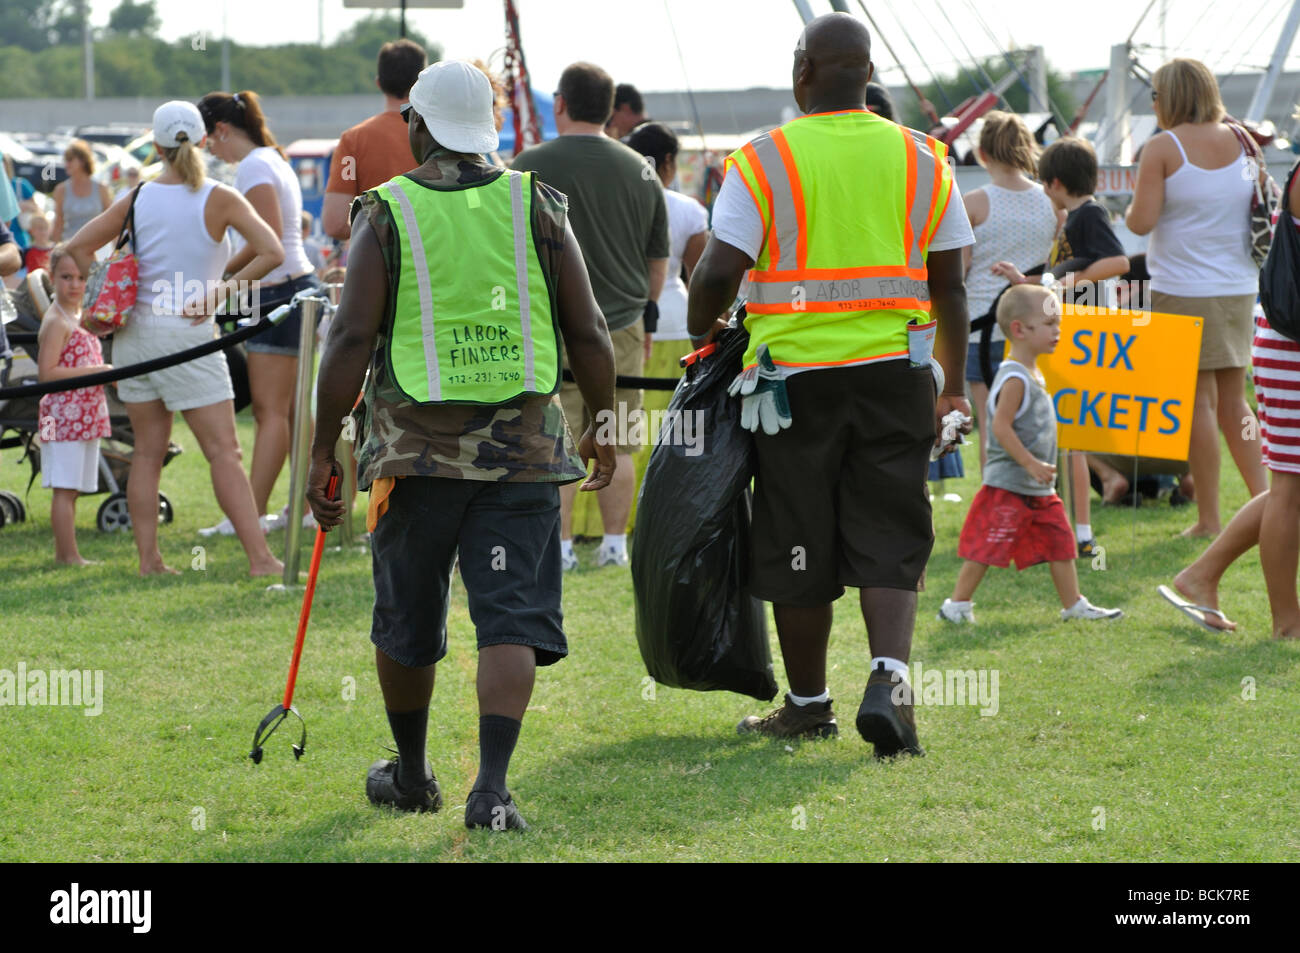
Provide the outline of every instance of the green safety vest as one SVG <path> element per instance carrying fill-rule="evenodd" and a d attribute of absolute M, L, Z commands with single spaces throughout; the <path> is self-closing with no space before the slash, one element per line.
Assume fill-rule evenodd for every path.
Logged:
<path fill-rule="evenodd" d="M 396 232 L 395 261 L 389 276 L 389 330 L 386 357 L 391 381 L 407 399 L 417 404 L 501 404 L 525 395 L 555 394 L 560 384 L 560 351 L 554 281 L 543 267 L 538 253 L 532 212 L 534 175 L 507 170 L 487 182 L 450 189 L 436 189 L 401 174 L 373 190 L 387 205 Z"/>
<path fill-rule="evenodd" d="M 925 255 L 952 193 L 953 181 L 944 144 L 861 109 L 803 116 L 760 136 L 727 158 L 727 169 L 735 168 L 757 205 L 765 230 L 764 244 L 749 275 L 746 327 L 752 336 L 743 364 L 753 366 L 758 345 L 766 342 L 774 363 L 790 371 L 861 364 L 908 357 L 907 324 L 931 322 Z"/>

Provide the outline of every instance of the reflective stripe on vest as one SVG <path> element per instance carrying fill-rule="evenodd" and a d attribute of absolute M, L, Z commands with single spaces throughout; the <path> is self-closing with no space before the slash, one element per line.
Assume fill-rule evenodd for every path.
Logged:
<path fill-rule="evenodd" d="M 553 285 L 543 271 L 532 232 L 532 174 L 507 171 L 493 180 L 470 188 L 438 190 L 400 176 L 374 190 L 389 206 L 396 232 L 399 274 L 390 276 L 392 326 L 386 355 L 394 385 L 414 403 L 502 403 L 526 394 L 553 394 L 559 387 L 559 334 L 554 321 Z"/>
<path fill-rule="evenodd" d="M 926 136 L 858 111 L 802 117 L 752 141 L 729 157 L 758 207 L 765 231 L 764 244 L 749 278 L 748 305 L 751 346 L 744 363 L 748 366 L 759 343 L 768 338 L 774 361 L 792 367 L 838 366 L 906 355 L 906 324 L 913 319 L 924 321 L 931 307 L 925 257 L 952 192 L 952 176 L 946 165 L 946 146 Z M 881 199 L 896 195 L 900 205 L 883 208 Z M 835 315 L 832 326 L 809 315 Z M 854 228 L 862 220 L 880 224 L 869 228 Z M 814 196 L 815 208 L 808 209 L 805 194 Z"/>

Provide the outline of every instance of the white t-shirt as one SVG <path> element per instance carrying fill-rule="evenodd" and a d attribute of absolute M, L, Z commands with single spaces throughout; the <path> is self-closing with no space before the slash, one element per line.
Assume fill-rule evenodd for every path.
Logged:
<path fill-rule="evenodd" d="M 765 235 L 761 214 L 740 174 L 733 166 L 728 171 L 714 205 L 712 214 L 713 236 L 746 253 L 752 259 L 757 260 Z M 974 244 L 974 237 L 957 186 L 954 180 L 950 199 L 929 246 L 929 251 L 946 251 Z"/>
<path fill-rule="evenodd" d="M 274 284 L 315 270 L 303 247 L 301 229 L 302 198 L 298 178 L 291 166 L 273 147 L 256 147 L 238 164 L 235 187 L 243 196 L 258 185 L 269 184 L 274 188 L 279 202 L 281 218 L 281 241 L 285 254 L 284 262 L 261 280 L 265 284 Z M 243 247 L 242 237 L 232 234 L 235 254 Z"/>
<path fill-rule="evenodd" d="M 699 202 L 680 193 L 666 189 L 664 193 L 667 208 L 670 244 L 670 256 L 668 260 L 668 272 L 663 290 L 658 300 L 659 312 L 658 328 L 653 334 L 654 340 L 685 340 L 689 338 L 687 327 L 687 288 L 681 279 L 682 261 L 687 243 L 693 235 L 708 232 L 708 212 Z"/>

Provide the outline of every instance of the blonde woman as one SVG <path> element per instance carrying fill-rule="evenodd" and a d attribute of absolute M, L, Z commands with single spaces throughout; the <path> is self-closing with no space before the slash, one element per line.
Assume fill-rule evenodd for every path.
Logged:
<path fill-rule="evenodd" d="M 95 159 L 89 143 L 75 138 L 66 149 L 63 157 L 68 174 L 68 178 L 56 186 L 52 195 L 55 207 L 54 242 L 66 241 L 111 204 L 112 198 L 107 186 L 94 181 Z"/>
<path fill-rule="evenodd" d="M 213 313 L 241 284 L 261 277 L 283 262 L 284 253 L 274 233 L 238 191 L 205 180 L 201 149 L 205 134 L 203 120 L 194 104 L 174 100 L 157 108 L 152 131 L 165 168 L 156 179 L 141 186 L 134 205 L 135 250 L 139 269 L 138 301 L 125 326 L 114 337 L 113 363 L 121 367 L 165 356 L 211 341 L 214 335 Z M 224 353 L 219 351 L 181 364 L 121 380 L 116 386 L 132 424 L 134 447 L 127 487 L 128 504 L 142 575 L 177 572 L 165 564 L 158 545 L 157 518 L 159 481 L 175 412 L 181 411 L 208 461 L 218 503 L 232 523 L 249 560 L 250 576 L 278 575 L 284 568 L 268 549 L 248 479 L 243 471 L 233 409 L 233 389 Z M 124 224 L 130 199 L 127 195 L 80 230 L 68 245 L 68 252 L 87 272 L 96 248 L 116 238 Z M 235 229 L 253 249 L 253 258 L 227 280 L 221 277 L 227 259 L 226 228 Z"/>
<path fill-rule="evenodd" d="M 1204 319 L 1189 454 L 1198 510 L 1198 522 L 1183 532 L 1186 536 L 1215 537 L 1220 531 L 1219 487 L 1220 431 L 1252 497 L 1268 487 L 1259 442 L 1244 436 L 1253 432 L 1254 414 L 1245 398 L 1246 373 L 1251 361 L 1254 305 L 1259 275 L 1249 253 L 1250 208 L 1255 176 L 1263 171 L 1254 169 L 1232 129 L 1224 123 L 1225 112 L 1214 75 L 1201 61 L 1179 58 L 1162 65 L 1152 77 L 1152 96 L 1158 123 L 1164 132 L 1151 139 L 1142 151 L 1134 196 L 1125 221 L 1135 235 L 1152 234 L 1146 259 L 1151 275 L 1151 311 L 1196 316 Z"/>

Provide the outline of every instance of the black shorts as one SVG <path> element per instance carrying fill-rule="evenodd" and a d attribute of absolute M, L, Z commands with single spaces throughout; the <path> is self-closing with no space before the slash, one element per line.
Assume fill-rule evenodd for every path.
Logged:
<path fill-rule="evenodd" d="M 854 367 L 807 371 L 786 379 L 793 426 L 774 435 L 756 434 L 757 468 L 753 506 L 750 589 L 755 597 L 781 605 L 816 606 L 834 602 L 848 586 L 918 590 L 933 543 L 932 516 L 925 483 L 935 434 L 935 387 L 931 370 L 902 360 Z"/>
<path fill-rule="evenodd" d="M 298 303 L 279 324 L 247 340 L 246 350 L 251 353 L 266 353 L 297 357 L 300 345 L 302 305 Z M 268 314 L 277 307 L 290 301 L 297 292 L 309 289 L 319 290 L 324 295 L 324 290 L 314 274 L 307 274 L 260 290 L 257 317 Z M 322 313 L 319 309 L 316 316 L 318 325 Z"/>
<path fill-rule="evenodd" d="M 537 665 L 551 665 L 568 654 L 562 625 L 559 491 L 556 483 L 515 483 L 409 476 L 398 479 L 370 541 L 375 594 L 371 640 L 390 659 L 409 667 L 423 667 L 440 661 L 448 651 L 446 625 L 450 576 L 456 552 L 479 647 L 517 643 L 535 648 Z"/>

